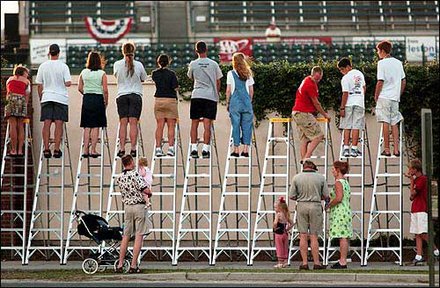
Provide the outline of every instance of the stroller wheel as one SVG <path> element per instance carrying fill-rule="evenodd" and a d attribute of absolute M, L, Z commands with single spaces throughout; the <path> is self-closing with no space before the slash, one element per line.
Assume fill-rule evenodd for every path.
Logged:
<path fill-rule="evenodd" d="M 82 264 L 82 269 L 84 272 L 85 273 L 91 275 L 97 272 L 99 268 L 99 264 L 98 263 L 95 259 L 89 258 L 88 258 L 84 260 Z"/>
<path fill-rule="evenodd" d="M 98 272 L 105 272 L 107 267 L 105 266 L 99 266 L 98 268 Z"/>
<path fill-rule="evenodd" d="M 124 260 L 124 265 L 123 263 L 122 269 L 123 273 L 128 273 L 128 272 L 130 268 L 130 261 L 128 260 Z M 119 265 L 119 260 L 116 260 L 114 263 L 114 268 L 115 272 L 118 266 L 119 266 L 118 263 Z"/>

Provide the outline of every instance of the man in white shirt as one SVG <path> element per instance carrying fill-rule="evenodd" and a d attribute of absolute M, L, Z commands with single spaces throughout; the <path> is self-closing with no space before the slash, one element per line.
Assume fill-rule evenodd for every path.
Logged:
<path fill-rule="evenodd" d="M 343 153 L 344 157 L 354 157 L 361 156 L 361 152 L 357 146 L 359 138 L 359 131 L 364 129 L 365 121 L 365 110 L 364 99 L 366 88 L 365 79 L 363 73 L 356 69 L 352 69 L 352 65 L 350 59 L 346 58 L 342 58 L 338 63 L 338 70 L 345 76 L 341 79 L 342 93 L 343 91 L 340 109 L 340 129 L 344 129 L 344 142 Z M 351 150 L 349 143 L 351 133 L 352 135 Z"/>
<path fill-rule="evenodd" d="M 43 153 L 45 158 L 51 158 L 52 154 L 49 148 L 50 128 L 52 123 L 55 122 L 55 143 L 53 156 L 56 158 L 62 158 L 62 153 L 60 147 L 63 131 L 64 122 L 68 122 L 68 98 L 67 87 L 71 87 L 71 78 L 69 69 L 67 65 L 59 59 L 60 49 L 56 43 L 49 46 L 49 60 L 41 64 L 38 70 L 35 82 L 38 84 L 38 92 L 41 103 L 41 112 L 40 121 L 44 122 L 42 131 L 42 135 L 44 148 Z"/>
<path fill-rule="evenodd" d="M 402 62 L 390 55 L 392 44 L 388 41 L 381 41 L 376 47 L 378 56 L 381 60 L 378 62 L 377 69 L 377 82 L 375 91 L 376 113 L 377 121 L 383 123 L 384 152 L 383 150 L 381 154 L 383 156 L 391 156 L 389 138 L 389 127 L 391 124 L 394 146 L 393 154 L 397 157 L 400 156 L 399 145 L 399 129 L 398 125 L 401 120 L 403 120 L 403 117 L 399 111 L 399 106 L 400 98 L 404 91 L 406 84 L 405 73 L 403 67 Z"/>
<path fill-rule="evenodd" d="M 281 39 L 281 32 L 279 28 L 276 25 L 275 21 L 271 21 L 270 25 L 269 26 L 266 30 L 265 32 L 266 40 L 269 42 L 279 42 Z"/>

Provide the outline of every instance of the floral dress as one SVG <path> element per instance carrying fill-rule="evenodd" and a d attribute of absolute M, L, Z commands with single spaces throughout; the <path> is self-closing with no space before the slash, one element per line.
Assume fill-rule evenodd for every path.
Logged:
<path fill-rule="evenodd" d="M 342 184 L 343 188 L 343 197 L 341 202 L 335 206 L 331 208 L 330 213 L 330 227 L 329 232 L 330 238 L 350 238 L 353 236 L 352 219 L 352 213 L 350 205 L 350 195 L 351 193 L 349 184 L 346 179 L 339 179 L 338 181 Z M 335 189 L 333 188 L 330 193 L 331 199 L 335 199 L 336 195 Z"/>

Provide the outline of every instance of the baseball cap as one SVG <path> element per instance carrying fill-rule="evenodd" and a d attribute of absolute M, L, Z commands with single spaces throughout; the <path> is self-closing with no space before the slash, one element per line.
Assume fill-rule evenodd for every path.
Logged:
<path fill-rule="evenodd" d="M 60 53 L 60 49 L 59 45 L 55 44 L 51 44 L 49 48 L 49 53 L 52 55 L 56 55 Z"/>

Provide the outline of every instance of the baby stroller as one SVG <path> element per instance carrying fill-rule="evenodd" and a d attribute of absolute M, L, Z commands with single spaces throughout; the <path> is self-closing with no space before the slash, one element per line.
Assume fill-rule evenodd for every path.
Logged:
<path fill-rule="evenodd" d="M 123 229 L 120 227 L 109 227 L 108 222 L 103 218 L 97 215 L 92 214 L 77 210 L 75 213 L 75 218 L 78 224 L 77 229 L 79 235 L 84 236 L 96 242 L 99 246 L 99 250 L 91 253 L 89 258 L 85 259 L 82 264 L 82 270 L 87 274 L 93 274 L 98 271 L 104 271 L 108 267 L 114 267 L 115 270 L 119 261 L 119 254 L 117 250 L 119 247 L 119 241 L 122 240 L 122 233 Z M 126 259 L 123 266 L 123 272 L 127 273 L 130 267 L 130 261 Z M 106 247 L 103 247 L 104 240 L 106 243 Z"/>

